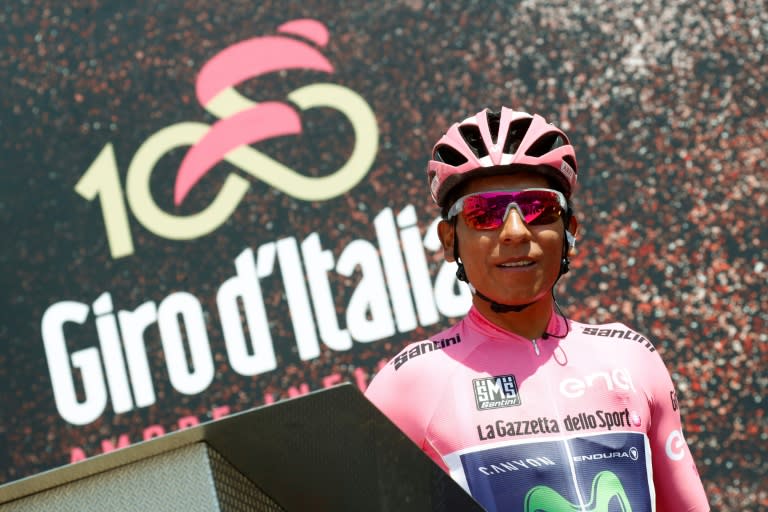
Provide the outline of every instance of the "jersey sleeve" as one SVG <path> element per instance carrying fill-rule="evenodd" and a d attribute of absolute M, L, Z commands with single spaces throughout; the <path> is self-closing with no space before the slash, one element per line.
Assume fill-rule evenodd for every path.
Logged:
<path fill-rule="evenodd" d="M 365 396 L 417 445 L 421 446 L 424 440 L 424 434 L 426 423 L 423 412 L 418 409 L 418 400 L 413 397 L 418 394 L 419 386 L 414 382 L 408 383 L 414 380 L 405 367 L 398 369 L 395 364 L 397 357 L 386 365 L 378 372 L 366 390 Z"/>
<path fill-rule="evenodd" d="M 434 401 L 430 395 L 430 386 L 424 386 L 424 379 L 429 377 L 423 373 L 432 370 L 415 362 L 400 366 L 398 355 L 380 370 L 371 382 L 364 395 L 399 428 L 402 432 L 433 459 L 436 463 L 445 468 L 444 463 L 427 439 L 426 432 L 433 411 Z M 406 353 L 413 348 L 408 347 L 400 353 Z"/>
<path fill-rule="evenodd" d="M 657 352 L 648 353 L 647 376 L 652 387 L 651 422 L 648 434 L 652 454 L 653 476 L 658 512 L 674 512 L 678 511 L 697 512 L 707 512 L 710 508 L 700 478 L 683 433 L 679 408 L 674 386 L 666 367 Z"/>

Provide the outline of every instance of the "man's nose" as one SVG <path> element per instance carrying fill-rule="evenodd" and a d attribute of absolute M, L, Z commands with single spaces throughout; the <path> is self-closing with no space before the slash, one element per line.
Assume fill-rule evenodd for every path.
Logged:
<path fill-rule="evenodd" d="M 501 233 L 500 235 L 502 240 L 513 241 L 522 241 L 530 239 L 531 233 L 518 206 L 513 203 L 511 203 L 507 208 Z"/>

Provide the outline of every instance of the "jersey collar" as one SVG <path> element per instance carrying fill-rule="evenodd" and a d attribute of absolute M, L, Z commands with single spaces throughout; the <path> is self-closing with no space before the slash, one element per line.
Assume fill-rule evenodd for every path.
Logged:
<path fill-rule="evenodd" d="M 509 339 L 510 337 L 514 337 L 527 340 L 526 338 L 496 325 L 489 320 L 473 305 L 472 305 L 465 319 L 469 323 L 471 328 L 491 338 Z M 561 337 L 567 332 L 568 328 L 565 319 L 553 309 L 545 332 L 552 334 L 552 337 Z"/>

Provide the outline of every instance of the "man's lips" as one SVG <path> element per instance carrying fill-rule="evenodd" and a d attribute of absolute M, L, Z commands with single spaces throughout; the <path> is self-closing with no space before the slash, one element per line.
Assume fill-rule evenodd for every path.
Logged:
<path fill-rule="evenodd" d="M 495 265 L 500 268 L 524 268 L 532 266 L 536 263 L 533 259 L 524 259 L 510 260 Z"/>

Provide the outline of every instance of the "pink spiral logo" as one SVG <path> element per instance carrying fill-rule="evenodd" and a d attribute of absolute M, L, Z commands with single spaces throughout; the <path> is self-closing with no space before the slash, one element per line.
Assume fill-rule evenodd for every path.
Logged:
<path fill-rule="evenodd" d="M 283 70 L 298 69 L 307 69 L 329 73 L 335 72 L 332 64 L 315 48 L 304 42 L 284 36 L 264 36 L 237 43 L 223 50 L 208 61 L 200 71 L 196 84 L 197 99 L 204 108 L 222 91 L 264 74 Z M 182 162 L 177 175 L 174 190 L 174 202 L 178 206 L 198 181 L 232 149 L 274 137 L 300 134 L 302 130 L 298 114 L 288 105 L 278 102 L 270 102 L 256 105 L 214 124 L 204 138 L 191 148 Z M 325 46 L 329 39 L 329 33 L 323 24 L 315 20 L 305 19 L 291 21 L 280 26 L 276 31 L 305 38 L 319 46 Z"/>

